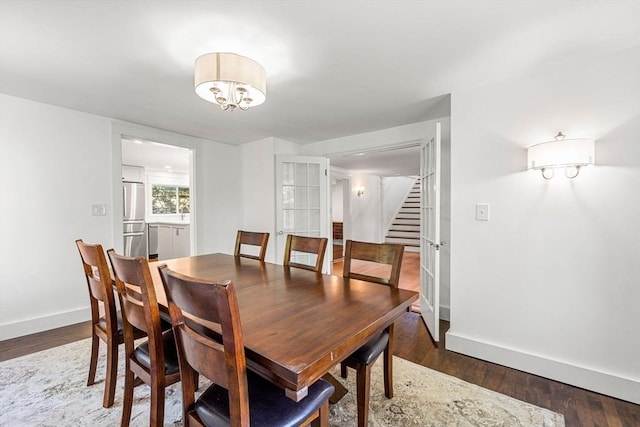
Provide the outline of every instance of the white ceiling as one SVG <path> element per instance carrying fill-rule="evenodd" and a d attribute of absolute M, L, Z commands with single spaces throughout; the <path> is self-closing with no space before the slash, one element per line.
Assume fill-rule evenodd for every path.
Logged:
<path fill-rule="evenodd" d="M 139 166 L 143 166 L 148 170 L 152 170 L 188 174 L 190 170 L 189 166 L 190 156 L 190 150 L 183 148 L 141 140 L 122 139 L 122 163 L 128 165 Z"/>
<path fill-rule="evenodd" d="M 271 136 L 303 144 L 411 123 L 444 115 L 440 96 L 464 89 L 520 73 L 558 64 L 567 58 L 640 45 L 640 1 L 525 0 L 391 1 L 56 1 L 0 0 L 0 92 L 7 94 L 187 134 L 234 145 Z M 266 104 L 247 111 L 225 112 L 199 98 L 193 91 L 193 61 L 198 55 L 213 51 L 231 51 L 254 58 L 266 68 L 268 89 Z"/>
<path fill-rule="evenodd" d="M 334 157 L 330 159 L 330 166 L 336 166 L 351 171 L 356 171 L 360 173 L 375 175 L 386 177 L 393 176 L 418 176 L 420 171 L 420 147 L 407 147 L 406 148 L 378 151 L 364 152 L 352 155 L 340 157 Z"/>

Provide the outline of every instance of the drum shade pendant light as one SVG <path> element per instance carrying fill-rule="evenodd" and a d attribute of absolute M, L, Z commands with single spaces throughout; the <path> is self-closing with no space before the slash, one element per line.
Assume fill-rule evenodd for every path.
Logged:
<path fill-rule="evenodd" d="M 208 101 L 219 105 L 224 110 L 232 111 L 237 108 L 244 110 L 262 104 L 266 98 L 266 76 L 264 68 L 252 59 L 233 53 L 208 53 L 197 58 L 195 62 L 195 91 L 202 98 Z"/>
<path fill-rule="evenodd" d="M 554 140 L 534 145 L 528 148 L 528 169 L 541 170 L 542 175 L 545 179 L 549 179 L 553 178 L 555 168 L 565 168 L 565 175 L 569 178 L 574 178 L 580 173 L 580 168 L 594 163 L 595 145 L 595 140 L 588 138 L 579 138 L 565 139 L 565 135 L 559 131 Z"/>

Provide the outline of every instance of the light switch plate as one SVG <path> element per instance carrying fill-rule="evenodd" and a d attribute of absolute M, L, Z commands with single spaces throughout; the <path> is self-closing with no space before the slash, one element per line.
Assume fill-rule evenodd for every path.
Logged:
<path fill-rule="evenodd" d="M 91 215 L 94 216 L 106 216 L 106 204 L 92 204 L 91 207 Z"/>
<path fill-rule="evenodd" d="M 479 203 L 477 204 L 476 205 L 476 220 L 479 221 L 489 221 L 489 204 L 487 203 Z"/>

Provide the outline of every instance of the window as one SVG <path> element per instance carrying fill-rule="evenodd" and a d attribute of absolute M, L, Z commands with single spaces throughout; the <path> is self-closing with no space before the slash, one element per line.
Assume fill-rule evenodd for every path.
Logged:
<path fill-rule="evenodd" d="M 175 185 L 168 185 L 152 184 L 152 214 L 171 214 L 190 213 L 190 205 L 189 188 Z"/>

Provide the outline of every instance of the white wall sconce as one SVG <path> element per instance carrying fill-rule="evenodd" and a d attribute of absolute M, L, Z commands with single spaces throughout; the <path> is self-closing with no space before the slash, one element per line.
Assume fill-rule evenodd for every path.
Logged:
<path fill-rule="evenodd" d="M 595 156 L 595 140 L 588 138 L 579 138 L 565 139 L 565 135 L 559 131 L 554 140 L 534 145 L 528 148 L 528 169 L 540 170 L 544 179 L 553 179 L 555 168 L 565 168 L 565 175 L 569 178 L 575 178 L 579 173 L 581 167 L 594 164 Z"/>
<path fill-rule="evenodd" d="M 364 186 L 360 185 L 358 185 L 354 188 L 355 194 L 356 192 L 357 197 L 362 197 L 360 196 L 364 195 Z"/>

